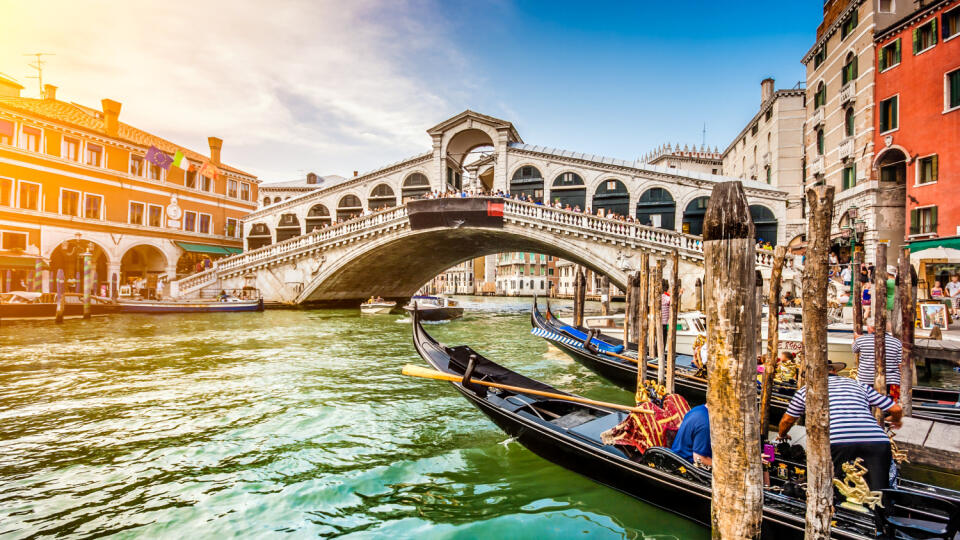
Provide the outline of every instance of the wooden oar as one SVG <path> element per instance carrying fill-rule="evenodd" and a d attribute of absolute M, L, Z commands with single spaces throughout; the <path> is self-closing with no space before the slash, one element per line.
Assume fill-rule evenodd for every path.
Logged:
<path fill-rule="evenodd" d="M 579 403 L 632 412 L 647 413 L 653 414 L 649 411 L 634 407 L 573 396 L 496 383 L 479 380 L 471 379 L 469 384 L 477 384 L 523 394 L 527 394 L 575 402 Z M 415 365 L 407 364 L 402 369 L 402 375 L 461 383 L 462 377 Z"/>

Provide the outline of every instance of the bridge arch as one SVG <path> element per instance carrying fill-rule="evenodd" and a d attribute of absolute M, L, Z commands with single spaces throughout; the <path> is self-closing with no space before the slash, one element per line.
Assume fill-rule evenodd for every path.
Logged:
<path fill-rule="evenodd" d="M 516 167 L 510 177 L 509 190 L 511 194 L 531 196 L 535 202 L 543 202 L 544 198 L 544 179 L 543 175 L 537 166 L 529 163 L 525 163 Z"/>
<path fill-rule="evenodd" d="M 773 245 L 777 245 L 778 231 L 778 221 L 773 210 L 766 206 L 761 204 L 750 204 L 749 209 L 755 228 L 755 236 L 758 241 L 770 242 Z"/>
<path fill-rule="evenodd" d="M 586 184 L 582 176 L 577 172 L 573 170 L 565 170 L 554 177 L 551 183 L 550 192 L 552 202 L 559 200 L 560 204 L 564 206 L 568 205 L 572 208 L 579 206 L 580 209 L 586 211 Z"/>
<path fill-rule="evenodd" d="M 682 232 L 695 235 L 702 235 L 703 222 L 710 196 L 697 196 L 688 202 L 684 209 L 682 220 Z"/>
<path fill-rule="evenodd" d="M 297 215 L 293 213 L 285 213 L 280 215 L 276 228 L 276 241 L 279 242 L 302 235 L 303 233 L 299 219 Z"/>
<path fill-rule="evenodd" d="M 344 221 L 360 215 L 363 213 L 363 204 L 360 197 L 353 193 L 348 193 L 341 197 L 337 205 L 337 221 Z"/>
<path fill-rule="evenodd" d="M 642 192 L 635 206 L 635 216 L 641 224 L 649 225 L 669 230 L 675 230 L 676 207 L 677 205 L 674 197 L 670 190 L 661 186 L 652 186 Z"/>
<path fill-rule="evenodd" d="M 614 213 L 623 216 L 629 216 L 630 193 L 624 181 L 614 177 L 603 177 L 603 180 L 599 182 L 595 189 L 592 201 L 591 208 L 594 213 L 602 209 L 605 214 Z"/>
<path fill-rule="evenodd" d="M 247 249 L 250 250 L 256 249 L 273 243 L 273 238 L 270 228 L 264 223 L 254 223 L 251 227 L 250 231 L 247 235 Z"/>
<path fill-rule="evenodd" d="M 415 171 L 406 176 L 403 181 L 401 187 L 401 194 L 402 200 L 405 204 L 409 200 L 419 198 L 431 191 L 431 187 L 428 177 L 421 171 Z"/>
<path fill-rule="evenodd" d="M 317 229 L 321 229 L 331 225 L 332 221 L 331 215 L 327 207 L 322 204 L 315 204 L 308 210 L 305 221 L 306 223 L 306 232 L 309 233 Z"/>
<path fill-rule="evenodd" d="M 378 210 L 387 207 L 393 207 L 397 205 L 396 195 L 393 188 L 388 183 L 379 183 L 371 191 L 368 200 L 368 208 L 371 210 Z"/>

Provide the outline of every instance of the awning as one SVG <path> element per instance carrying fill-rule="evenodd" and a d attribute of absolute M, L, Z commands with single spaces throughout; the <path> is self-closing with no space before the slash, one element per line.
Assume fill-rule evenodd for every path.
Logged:
<path fill-rule="evenodd" d="M 912 254 L 928 249 L 939 247 L 955 249 L 960 249 L 960 237 L 951 237 L 947 238 L 942 238 L 926 240 L 920 240 L 912 242 L 908 245 Z"/>
<path fill-rule="evenodd" d="M 215 255 L 232 255 L 242 253 L 242 249 L 234 247 L 218 246 L 199 244 L 178 241 L 174 241 L 178 246 L 188 252 Z"/>
<path fill-rule="evenodd" d="M 37 257 L 29 256 L 0 255 L 0 268 L 34 269 L 36 263 Z M 43 261 L 42 268 L 48 268 L 46 261 Z"/>

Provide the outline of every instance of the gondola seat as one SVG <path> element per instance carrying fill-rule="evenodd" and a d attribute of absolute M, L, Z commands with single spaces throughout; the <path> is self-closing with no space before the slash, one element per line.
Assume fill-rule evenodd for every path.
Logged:
<path fill-rule="evenodd" d="M 568 430 L 572 434 L 588 441 L 603 444 L 601 436 L 602 433 L 620 424 L 628 415 L 622 412 L 615 412 L 595 419 Z"/>
<path fill-rule="evenodd" d="M 663 471 L 681 476 L 689 480 L 697 482 L 706 485 L 710 485 L 711 481 L 712 475 L 709 471 L 699 468 L 672 451 L 670 448 L 655 446 L 646 450 L 643 455 L 643 462 L 648 465 Z"/>
<path fill-rule="evenodd" d="M 877 530 L 886 538 L 903 539 L 954 539 L 960 531 L 960 502 L 921 493 L 886 488 L 882 492 L 882 507 L 876 507 L 875 512 Z"/>

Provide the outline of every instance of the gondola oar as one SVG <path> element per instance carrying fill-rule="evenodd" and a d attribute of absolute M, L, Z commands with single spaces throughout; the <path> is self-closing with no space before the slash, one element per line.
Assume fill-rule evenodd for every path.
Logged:
<path fill-rule="evenodd" d="M 650 411 L 634 407 L 573 396 L 496 383 L 479 380 L 471 379 L 469 384 L 474 384 L 497 388 L 513 392 L 569 401 L 625 411 L 652 414 Z M 402 374 L 408 376 L 462 383 L 463 377 L 450 374 L 416 365 L 408 364 L 402 368 Z"/>

